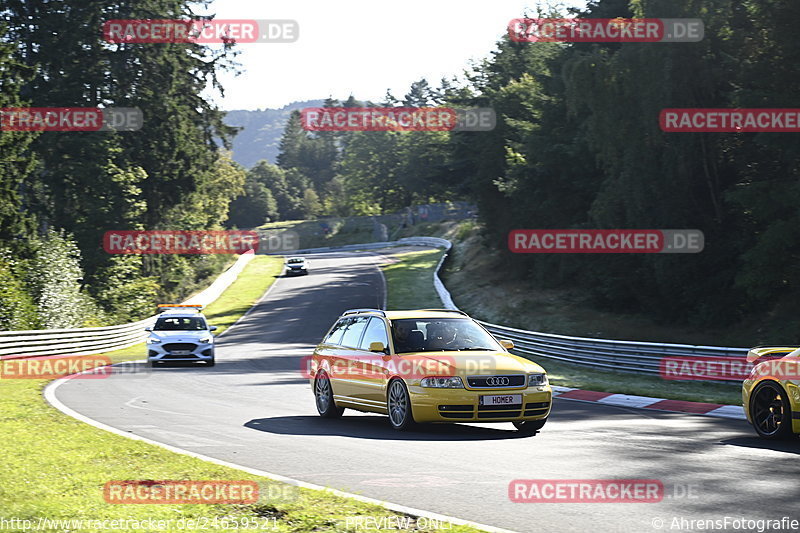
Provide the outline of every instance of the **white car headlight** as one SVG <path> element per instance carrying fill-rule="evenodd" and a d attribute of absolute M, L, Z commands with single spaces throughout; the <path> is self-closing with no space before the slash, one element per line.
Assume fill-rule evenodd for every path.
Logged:
<path fill-rule="evenodd" d="M 157 337 L 150 337 L 146 339 L 146 344 L 157 344 L 162 342 L 162 339 L 161 339 Z"/>
<path fill-rule="evenodd" d="M 200 343 L 207 344 L 211 343 L 213 341 L 213 337 L 209 335 L 201 338 L 199 340 Z"/>
<path fill-rule="evenodd" d="M 534 374 L 528 374 L 528 386 L 544 386 L 548 385 L 548 381 L 547 374 L 543 373 L 538 373 Z"/>
<path fill-rule="evenodd" d="M 452 376 L 450 377 L 429 377 L 423 378 L 420 382 L 420 386 L 428 388 L 464 388 L 461 378 L 456 376 Z"/>

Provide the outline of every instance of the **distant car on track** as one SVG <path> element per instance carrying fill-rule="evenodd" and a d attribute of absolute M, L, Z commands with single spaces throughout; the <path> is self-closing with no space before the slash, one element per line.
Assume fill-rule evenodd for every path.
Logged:
<path fill-rule="evenodd" d="M 384 311 L 373 309 L 353 309 L 345 312 L 336 322 L 308 360 L 308 372 L 319 414 L 330 419 L 341 416 L 345 408 L 387 414 L 393 429 L 404 430 L 418 422 L 512 422 L 522 434 L 535 434 L 545 424 L 551 408 L 552 393 L 545 370 L 536 363 L 508 352 L 513 346 L 512 341 L 496 339 L 478 323 L 462 312 L 445 310 Z"/>
<path fill-rule="evenodd" d="M 285 264 L 285 271 L 286 275 L 303 275 L 308 274 L 308 261 L 303 257 L 291 257 L 286 259 Z"/>
<path fill-rule="evenodd" d="M 779 439 L 788 438 L 800 433 L 800 348 L 788 347 L 756 347 L 748 352 L 747 361 L 755 365 L 750 374 L 744 381 L 742 392 L 744 410 L 748 420 L 753 426 L 758 435 L 767 439 Z"/>
<path fill-rule="evenodd" d="M 208 366 L 215 366 L 214 339 L 212 332 L 216 330 L 216 326 L 209 327 L 199 305 L 163 304 L 159 306 L 160 312 L 153 327 L 145 328 L 151 334 L 146 341 L 149 362 L 153 367 L 160 363 L 173 362 L 204 362 Z"/>

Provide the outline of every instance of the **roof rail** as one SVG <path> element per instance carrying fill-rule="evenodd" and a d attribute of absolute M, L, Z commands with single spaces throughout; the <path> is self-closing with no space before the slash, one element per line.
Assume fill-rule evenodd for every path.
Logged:
<path fill-rule="evenodd" d="M 421 309 L 421 311 L 441 312 L 454 313 L 459 314 L 465 316 L 469 316 L 468 314 L 464 312 L 459 310 L 445 309 Z"/>
<path fill-rule="evenodd" d="M 378 314 L 385 317 L 385 312 L 382 310 L 371 308 L 358 308 L 356 309 L 350 309 L 343 312 L 342 316 L 353 314 L 369 312 Z"/>

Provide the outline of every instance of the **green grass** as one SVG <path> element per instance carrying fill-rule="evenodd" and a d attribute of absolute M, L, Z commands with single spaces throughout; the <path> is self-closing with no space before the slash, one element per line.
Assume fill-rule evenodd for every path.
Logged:
<path fill-rule="evenodd" d="M 424 251 L 402 253 L 393 256 L 398 262 L 381 267 L 387 282 L 387 309 L 441 308 L 442 304 L 434 288 L 432 279 L 433 273 L 443 253 L 441 250 L 428 250 Z"/>
<path fill-rule="evenodd" d="M 0 471 L 0 520 L 0 530 L 23 531 L 7 521 L 12 519 L 31 520 L 37 526 L 40 519 L 59 520 L 115 520 L 172 520 L 169 531 L 177 531 L 179 519 L 198 519 L 197 527 L 183 527 L 181 531 L 254 531 L 251 521 L 250 528 L 234 528 L 232 522 L 212 522 L 226 517 L 247 521 L 256 520 L 268 530 L 282 532 L 357 531 L 352 519 L 348 528 L 348 517 L 381 517 L 400 516 L 385 508 L 334 495 L 328 492 L 301 489 L 169 451 L 157 446 L 124 438 L 87 425 L 61 413 L 47 404 L 41 395 L 47 380 L 1 379 L 0 384 L 0 433 L 3 437 L 3 467 Z M 108 480 L 255 480 L 262 486 L 262 499 L 251 505 L 115 505 L 104 502 L 101 489 Z M 236 282 L 215 302 L 205 310 L 210 321 L 224 331 L 258 299 L 274 280 L 282 265 L 279 258 L 259 255 L 245 269 Z M 116 361 L 144 357 L 144 345 L 140 345 L 106 354 Z M 89 527 L 51 526 L 39 528 L 44 531 L 98 531 Z M 471 528 L 453 526 L 452 532 L 476 531 Z M 158 525 L 139 530 L 159 531 Z M 376 531 L 362 525 L 358 531 Z"/>

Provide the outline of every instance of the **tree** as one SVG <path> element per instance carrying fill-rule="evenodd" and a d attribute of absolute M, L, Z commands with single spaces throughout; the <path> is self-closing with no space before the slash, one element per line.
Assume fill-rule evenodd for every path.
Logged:
<path fill-rule="evenodd" d="M 9 241 L 25 232 L 26 218 L 22 211 L 22 199 L 21 186 L 33 170 L 36 160 L 35 156 L 29 149 L 37 134 L 30 132 L 17 132 L 1 128 L 0 133 L 0 184 L 0 243 Z M 14 45 L 5 42 L 6 25 L 0 25 L 0 108 L 24 107 L 24 103 L 20 96 L 22 85 L 32 77 L 32 69 L 19 62 L 13 55 Z"/>
<path fill-rule="evenodd" d="M 277 215 L 280 220 L 298 219 L 303 217 L 303 191 L 307 188 L 305 178 L 294 169 L 287 170 L 263 160 L 248 171 L 248 177 L 252 176 L 252 180 L 264 186 L 274 198 L 277 210 Z"/>
<path fill-rule="evenodd" d="M 234 199 L 230 206 L 227 227 L 254 228 L 272 220 L 276 220 L 279 215 L 277 203 L 270 189 L 263 183 L 258 180 L 254 172 L 247 172 L 243 194 Z"/>
<path fill-rule="evenodd" d="M 431 88 L 426 80 L 424 78 L 420 80 L 412 83 L 409 91 L 404 97 L 402 102 L 404 107 L 427 107 L 432 105 L 436 97 L 435 93 Z"/>
<path fill-rule="evenodd" d="M 316 192 L 312 188 L 308 188 L 304 191 L 303 204 L 304 216 L 308 219 L 314 219 L 319 215 L 322 210 L 322 205 Z"/>

